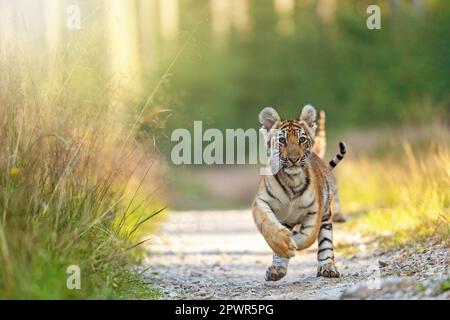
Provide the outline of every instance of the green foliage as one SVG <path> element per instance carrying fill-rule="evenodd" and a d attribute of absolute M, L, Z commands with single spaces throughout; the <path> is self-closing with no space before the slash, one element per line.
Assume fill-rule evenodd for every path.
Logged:
<path fill-rule="evenodd" d="M 399 12 L 394 12 L 381 1 L 382 11 L 382 30 L 368 30 L 366 26 L 366 5 L 351 1 L 338 4 L 335 21 L 327 24 L 320 20 L 313 5 L 297 8 L 294 15 L 295 29 L 292 34 L 284 35 L 277 32 L 272 1 L 251 1 L 251 31 L 232 31 L 229 39 L 218 45 L 202 5 L 190 7 L 191 15 L 197 17 L 204 15 L 203 19 L 182 19 L 184 30 L 195 30 L 200 20 L 200 26 L 175 65 L 166 94 L 172 97 L 178 97 L 182 102 L 165 101 L 161 103 L 174 111 L 167 125 L 167 132 L 179 127 L 191 127 L 193 120 L 203 120 L 206 125 L 220 128 L 253 127 L 258 126 L 256 115 L 262 107 L 269 105 L 278 107 L 281 114 L 287 117 L 298 116 L 300 104 L 310 103 L 328 112 L 328 127 L 331 131 L 356 126 L 370 126 L 382 123 L 396 123 L 407 120 L 426 122 L 435 108 L 427 108 L 428 104 L 448 109 L 450 80 L 448 73 L 450 44 L 448 35 L 450 31 L 450 2 L 438 1 L 428 4 L 421 13 L 415 13 L 411 6 L 401 6 Z M 180 36 L 180 45 L 169 55 L 170 49 L 166 49 L 162 66 L 167 65 L 188 36 Z"/>
<path fill-rule="evenodd" d="M 447 281 L 443 281 L 440 285 L 440 291 L 443 292 L 450 290 L 450 280 L 445 280 Z"/>

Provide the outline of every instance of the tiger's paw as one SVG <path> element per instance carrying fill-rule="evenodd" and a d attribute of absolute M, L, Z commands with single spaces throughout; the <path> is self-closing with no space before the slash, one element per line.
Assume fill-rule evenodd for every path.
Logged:
<path fill-rule="evenodd" d="M 295 256 L 297 247 L 291 236 L 291 231 L 284 227 L 280 227 L 279 229 L 268 234 L 265 238 L 267 242 L 275 254 L 276 254 L 280 257 L 288 259 Z"/>
<path fill-rule="evenodd" d="M 329 278 L 339 278 L 340 276 L 340 274 L 337 269 L 334 263 L 335 262 L 328 262 L 318 266 L 318 268 L 317 277 L 321 276 Z"/>
<path fill-rule="evenodd" d="M 283 278 L 287 273 L 287 268 L 283 266 L 278 266 L 272 265 L 267 269 L 265 277 L 266 282 L 267 281 L 277 281 Z"/>

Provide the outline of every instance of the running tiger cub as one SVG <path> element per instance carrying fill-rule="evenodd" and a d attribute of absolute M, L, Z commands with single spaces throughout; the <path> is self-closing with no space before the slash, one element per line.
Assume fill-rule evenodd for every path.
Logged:
<path fill-rule="evenodd" d="M 346 147 L 344 143 L 340 142 L 340 152 L 326 165 L 312 150 L 314 144 L 316 112 L 314 107 L 307 105 L 303 108 L 299 120 L 281 120 L 275 109 L 268 107 L 263 109 L 259 116 L 259 121 L 267 132 L 267 144 L 270 153 L 268 164 L 272 174 L 262 175 L 255 200 L 252 207 L 253 217 L 257 228 L 273 251 L 273 262 L 266 272 L 266 281 L 276 281 L 286 276 L 289 259 L 295 256 L 295 252 L 309 247 L 318 239 L 319 246 L 318 255 L 318 269 L 317 276 L 332 277 L 340 277 L 335 265 L 332 238 L 332 216 L 330 205 L 334 191 L 334 179 L 330 171 L 343 159 L 346 152 Z"/>

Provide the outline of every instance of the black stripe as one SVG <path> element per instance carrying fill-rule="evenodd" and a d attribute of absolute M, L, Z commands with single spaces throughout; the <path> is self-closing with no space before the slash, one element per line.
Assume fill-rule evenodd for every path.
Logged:
<path fill-rule="evenodd" d="M 264 184 L 266 193 L 272 198 L 277 200 L 280 201 L 278 198 L 273 195 L 269 188 L 267 184 L 267 182 L 268 181 L 264 180 Z"/>
<path fill-rule="evenodd" d="M 288 178 L 292 179 L 291 180 L 295 177 L 299 175 L 301 172 L 297 172 L 299 173 L 287 174 Z"/>
<path fill-rule="evenodd" d="M 310 203 L 305 206 L 300 206 L 296 209 L 307 209 L 312 207 L 315 202 L 316 204 L 316 198 L 314 197 L 311 202 L 312 203 Z M 318 212 L 309 212 L 306 214 L 311 215 L 315 214 Z"/>
<path fill-rule="evenodd" d="M 337 159 L 342 160 L 343 158 L 344 157 L 340 154 L 338 154 L 336 155 Z"/>
<path fill-rule="evenodd" d="M 299 174 L 297 173 L 295 174 L 291 174 L 287 175 L 287 176 L 290 181 L 294 181 L 295 177 Z M 289 187 L 292 193 L 294 193 L 294 191 L 293 187 Z"/>
<path fill-rule="evenodd" d="M 326 238 L 326 237 L 322 239 L 319 243 L 319 247 L 326 241 L 331 242 L 329 243 L 333 244 L 332 240 L 328 238 Z"/>
<path fill-rule="evenodd" d="M 317 254 L 319 255 L 320 253 L 325 251 L 329 250 L 333 251 L 333 248 L 324 248 L 319 250 L 318 250 Z"/>
<path fill-rule="evenodd" d="M 332 224 L 330 223 L 325 223 L 321 225 L 320 229 L 332 230 Z"/>
<path fill-rule="evenodd" d="M 289 188 L 291 192 L 291 193 L 295 195 L 296 191 L 295 193 L 295 187 L 293 187 L 289 186 Z M 291 179 L 291 180 L 293 179 L 289 177 L 289 176 L 288 174 L 289 179 Z"/>
<path fill-rule="evenodd" d="M 332 159 L 329 163 L 330 166 L 334 168 L 336 165 L 336 164 Z"/>
<path fill-rule="evenodd" d="M 257 198 L 260 200 L 264 202 L 270 209 L 273 213 L 275 212 L 270 204 L 265 200 L 261 198 Z"/>
<path fill-rule="evenodd" d="M 310 184 L 310 177 L 309 179 L 308 171 L 305 171 L 306 175 L 305 182 L 301 188 L 296 194 L 294 198 L 297 198 L 303 195 L 304 192 L 306 191 Z"/>
<path fill-rule="evenodd" d="M 319 257 L 318 261 L 322 261 L 320 262 L 325 261 L 330 259 L 334 259 L 334 255 L 324 258 L 320 259 Z"/>
<path fill-rule="evenodd" d="M 321 221 L 322 222 L 328 221 L 330 217 L 329 213 L 328 215 L 324 215 Z"/>
<path fill-rule="evenodd" d="M 286 188 L 281 182 L 279 178 L 278 173 L 274 175 L 275 178 L 277 182 L 283 190 L 288 197 L 289 197 L 289 194 Z"/>
<path fill-rule="evenodd" d="M 312 212 L 308 212 L 307 214 L 308 216 L 312 216 L 317 214 L 318 213 L 314 211 Z"/>
<path fill-rule="evenodd" d="M 285 223 L 282 224 L 282 225 L 289 229 L 290 229 L 292 228 L 293 227 Z"/>

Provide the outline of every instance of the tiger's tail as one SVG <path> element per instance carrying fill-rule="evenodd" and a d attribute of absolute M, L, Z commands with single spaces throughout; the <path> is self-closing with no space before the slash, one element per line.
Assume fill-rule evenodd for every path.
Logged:
<path fill-rule="evenodd" d="M 325 111 L 321 110 L 319 114 L 318 123 L 313 151 L 321 158 L 323 159 L 325 155 L 326 149 L 326 141 L 325 120 Z"/>
<path fill-rule="evenodd" d="M 339 144 L 340 151 L 339 151 L 329 163 L 328 169 L 333 170 L 337 165 L 344 157 L 347 151 L 347 148 L 345 143 L 341 141 Z"/>

